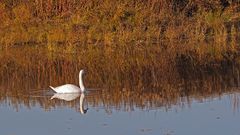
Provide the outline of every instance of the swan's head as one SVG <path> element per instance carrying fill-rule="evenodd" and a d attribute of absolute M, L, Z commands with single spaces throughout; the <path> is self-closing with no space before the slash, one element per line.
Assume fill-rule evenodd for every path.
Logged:
<path fill-rule="evenodd" d="M 84 69 L 80 70 L 80 74 L 84 74 L 86 72 L 83 70 Z"/>

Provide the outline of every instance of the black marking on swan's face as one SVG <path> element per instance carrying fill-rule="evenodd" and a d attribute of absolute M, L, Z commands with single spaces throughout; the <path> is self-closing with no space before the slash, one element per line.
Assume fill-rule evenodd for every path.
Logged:
<path fill-rule="evenodd" d="M 85 74 L 85 71 L 83 70 L 80 71 L 81 74 Z"/>

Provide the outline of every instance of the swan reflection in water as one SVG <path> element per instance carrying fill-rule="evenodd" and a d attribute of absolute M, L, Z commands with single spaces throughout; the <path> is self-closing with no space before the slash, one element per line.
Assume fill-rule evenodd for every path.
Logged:
<path fill-rule="evenodd" d="M 64 93 L 55 93 L 51 98 L 51 100 L 56 98 L 62 100 L 68 101 L 72 101 L 79 97 L 80 95 L 80 110 L 81 114 L 86 114 L 88 110 L 88 108 L 85 109 L 84 106 L 85 97 L 85 93 L 66 93 L 68 94 Z"/>

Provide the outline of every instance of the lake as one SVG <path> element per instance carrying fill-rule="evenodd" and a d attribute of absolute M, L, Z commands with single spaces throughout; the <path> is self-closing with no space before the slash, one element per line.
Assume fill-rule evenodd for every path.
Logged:
<path fill-rule="evenodd" d="M 2 135 L 17 135 L 34 134 L 38 135 L 47 134 L 55 135 L 78 134 L 89 134 L 146 135 L 182 135 L 191 134 L 200 135 L 204 134 L 233 135 L 240 135 L 240 130 L 238 124 L 240 120 L 239 105 L 239 84 L 240 82 L 239 65 L 235 63 L 225 63 L 207 68 L 197 69 L 193 67 L 187 67 L 183 62 L 178 59 L 174 59 L 163 53 L 159 53 L 162 48 L 150 46 L 146 48 L 138 47 L 137 51 L 129 48 L 120 52 L 101 47 L 91 47 L 81 46 L 66 52 L 67 48 L 60 47 L 52 50 L 44 46 L 36 46 L 17 46 L 7 50 L 1 50 L 0 57 L 0 130 Z M 84 80 L 85 86 L 90 90 L 85 94 L 80 94 L 56 95 L 48 86 L 57 86 L 69 83 L 78 85 L 78 74 L 81 68 L 85 70 Z"/>

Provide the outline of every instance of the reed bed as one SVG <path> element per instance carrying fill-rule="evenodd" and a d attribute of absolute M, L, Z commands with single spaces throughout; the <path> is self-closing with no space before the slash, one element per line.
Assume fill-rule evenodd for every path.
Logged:
<path fill-rule="evenodd" d="M 100 93 L 93 95 L 87 99 L 87 103 L 93 106 L 103 106 L 109 114 L 113 108 L 118 110 L 131 111 L 137 108 L 147 110 L 160 107 L 164 107 L 166 111 L 174 105 L 181 107 L 185 107 L 191 105 L 192 100 L 197 100 L 201 101 L 207 98 L 214 98 L 219 97 L 225 93 L 237 92 L 238 90 L 233 88 L 239 87 L 240 80 L 239 77 L 239 64 L 230 62 L 221 66 L 211 66 L 212 70 L 207 67 L 195 70 L 178 63 L 176 59 L 169 59 L 168 53 L 164 54 L 158 53 L 162 48 L 145 48 L 141 50 L 134 50 L 128 49 L 127 55 L 113 51 L 112 53 L 103 53 L 102 48 L 97 46 L 95 48 L 79 50 L 75 53 L 67 54 L 56 53 L 45 51 L 49 48 L 42 46 L 41 48 L 37 47 L 16 47 L 9 50 L 2 51 L 0 55 L 1 62 L 0 71 L 0 101 L 10 103 L 16 110 L 23 105 L 30 107 L 39 105 L 47 111 L 59 106 L 67 106 L 75 108 L 78 112 L 78 100 L 68 103 L 57 100 L 49 100 L 49 96 L 40 96 L 49 90 L 48 85 L 56 86 L 67 83 L 78 84 L 78 73 L 81 68 L 85 69 L 87 73 L 84 79 L 85 83 L 88 88 L 100 88 Z M 151 57 L 147 55 L 151 51 Z M 177 63 L 173 66 L 172 62 Z M 35 91 L 41 94 L 33 93 Z M 135 51 L 138 51 L 137 56 Z"/>
<path fill-rule="evenodd" d="M 7 49 L 15 46 L 24 45 L 45 45 L 49 49 L 46 51 L 54 51 L 61 46 L 65 48 L 64 52 L 71 53 L 79 46 L 85 46 L 84 49 L 94 48 L 94 46 L 103 46 L 103 51 L 109 51 L 118 49 L 119 53 L 125 53 L 134 47 L 134 50 L 146 48 L 149 46 L 157 44 L 157 47 L 165 48 L 161 52 L 165 51 L 172 55 L 176 56 L 180 54 L 186 55 L 186 57 L 195 57 L 189 54 L 197 55 L 202 61 L 208 60 L 206 61 L 219 60 L 224 60 L 224 56 L 229 54 L 234 55 L 239 51 L 240 12 L 239 11 L 240 5 L 238 1 L 223 0 L 215 1 L 176 0 L 163 0 L 159 1 L 155 0 L 142 1 L 138 0 L 131 1 L 127 0 L 116 0 L 112 1 L 108 0 L 95 0 L 91 1 L 81 0 L 76 0 L 72 1 L 66 0 L 37 0 L 33 1 L 27 0 L 11 0 L 13 1 L 2 0 L 0 3 L 0 48 Z"/>
<path fill-rule="evenodd" d="M 150 0 L 146 1 L 136 0 L 132 1 L 126 0 L 93 0 L 89 1 L 83 0 L 76 0 L 72 1 L 66 0 L 37 0 L 33 1 L 29 0 L 11 0 L 13 1 L 2 0 L 0 3 L 0 15 L 1 19 L 0 30 L 0 40 L 1 46 L 9 46 L 17 44 L 41 43 L 58 45 L 60 43 L 83 44 L 91 43 L 98 44 L 104 44 L 138 42 L 144 42 L 153 43 L 165 40 L 170 41 L 175 41 L 188 40 L 191 42 L 198 42 L 212 39 L 216 42 L 222 42 L 226 41 L 228 37 L 234 38 L 239 36 L 239 25 L 240 13 L 238 10 L 240 5 L 238 1 L 222 0 L 217 1 L 213 0 L 207 1 L 183 0 Z"/>
<path fill-rule="evenodd" d="M 220 95 L 226 92 L 230 92 L 232 87 L 239 86 L 239 65 L 240 61 L 239 44 L 240 19 L 239 2 L 231 0 L 211 0 L 207 1 L 187 0 L 150 0 L 146 1 L 136 0 L 58 0 L 1 0 L 0 5 L 0 76 L 1 92 L 0 101 L 5 101 L 9 97 L 9 102 L 18 108 L 20 103 L 30 107 L 39 104 L 46 110 L 57 105 L 66 104 L 61 102 L 55 103 L 44 98 L 34 98 L 24 95 L 33 89 L 47 89 L 49 85 L 56 86 L 67 82 L 69 83 L 78 84 L 77 76 L 80 69 L 86 69 L 88 73 L 85 79 L 87 87 L 101 88 L 114 95 L 112 99 L 108 99 L 108 94 L 104 94 L 89 101 L 94 105 L 103 104 L 108 107 L 114 106 L 119 108 L 123 105 L 126 110 L 136 107 L 145 108 L 163 106 L 167 108 L 172 105 L 177 104 L 182 100 L 189 100 L 193 97 L 200 100 L 204 97 Z M 74 103 L 69 103 L 69 106 L 74 106 Z"/>

